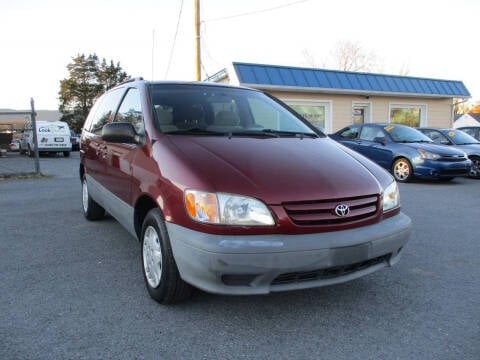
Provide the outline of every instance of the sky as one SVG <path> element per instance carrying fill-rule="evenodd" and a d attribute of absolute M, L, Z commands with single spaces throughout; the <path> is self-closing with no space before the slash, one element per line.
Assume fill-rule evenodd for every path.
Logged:
<path fill-rule="evenodd" d="M 355 43 L 365 51 L 374 53 L 383 65 L 382 73 L 395 74 L 406 68 L 410 76 L 463 81 L 472 96 L 471 102 L 480 101 L 480 67 L 476 53 L 478 48 L 480 1 L 475 0 L 253 0 L 200 0 L 200 5 L 203 78 L 223 69 L 234 61 L 278 65 L 331 68 L 332 50 L 341 42 Z M 59 105 L 58 95 L 60 80 L 68 77 L 67 66 L 77 54 L 97 54 L 100 58 L 117 62 L 132 77 L 141 76 L 148 80 L 195 80 L 195 64 L 194 0 L 4 0 L 0 0 L 2 19 L 0 23 L 0 109 L 30 109 L 30 98 L 34 99 L 36 109 L 57 110 Z"/>

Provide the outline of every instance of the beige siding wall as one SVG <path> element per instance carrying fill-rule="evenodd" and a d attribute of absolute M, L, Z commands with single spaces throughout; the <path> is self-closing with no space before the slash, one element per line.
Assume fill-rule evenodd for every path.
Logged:
<path fill-rule="evenodd" d="M 352 123 L 352 107 L 354 103 L 366 103 L 370 104 L 371 118 L 372 122 L 389 122 L 391 105 L 415 105 L 424 106 L 426 110 L 424 126 L 439 127 L 452 127 L 452 99 L 436 99 L 405 97 L 392 97 L 370 96 L 367 100 L 366 96 L 326 94 L 320 93 L 294 92 L 268 91 L 273 95 L 285 101 L 292 100 L 302 100 L 323 101 L 331 103 L 331 127 L 330 131 L 335 131 Z"/>

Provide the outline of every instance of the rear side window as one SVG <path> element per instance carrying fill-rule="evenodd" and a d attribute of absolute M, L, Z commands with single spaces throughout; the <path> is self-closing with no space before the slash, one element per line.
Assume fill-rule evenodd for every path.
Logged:
<path fill-rule="evenodd" d="M 92 133 L 101 134 L 101 131 L 104 125 L 112 121 L 117 107 L 121 97 L 123 93 L 123 89 L 115 89 L 106 94 L 98 100 L 100 105 L 94 107 L 92 110 L 93 111 L 92 116 L 88 121 L 86 125 L 86 129 Z"/>

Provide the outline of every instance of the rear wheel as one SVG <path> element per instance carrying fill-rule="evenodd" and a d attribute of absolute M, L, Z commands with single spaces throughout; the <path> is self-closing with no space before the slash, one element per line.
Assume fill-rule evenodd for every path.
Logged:
<path fill-rule="evenodd" d="M 70 151 L 64 151 L 63 153 L 64 157 L 70 157 Z"/>
<path fill-rule="evenodd" d="M 412 167 L 409 161 L 405 158 L 398 158 L 394 163 L 392 169 L 392 173 L 397 182 L 407 182 L 411 180 L 413 176 L 413 172 Z"/>
<path fill-rule="evenodd" d="M 193 291 L 192 287 L 181 279 L 176 263 L 174 259 L 168 234 L 162 215 L 158 209 L 153 209 L 148 212 L 143 223 L 141 236 L 143 273 L 147 289 L 151 297 L 161 304 L 171 304 L 179 302 L 190 297 Z"/>
<path fill-rule="evenodd" d="M 85 177 L 83 177 L 82 184 L 82 207 L 84 216 L 89 220 L 98 220 L 104 217 L 105 213 L 105 209 L 92 199 L 89 193 L 88 189 L 88 185 Z"/>
<path fill-rule="evenodd" d="M 471 169 L 469 173 L 469 177 L 477 179 L 480 179 L 480 157 L 472 156 L 470 159 L 472 163 Z"/>

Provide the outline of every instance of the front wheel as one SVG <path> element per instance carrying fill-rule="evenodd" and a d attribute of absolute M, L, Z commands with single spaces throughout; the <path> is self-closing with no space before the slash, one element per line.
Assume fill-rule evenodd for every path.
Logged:
<path fill-rule="evenodd" d="M 82 207 L 84 216 L 89 220 L 98 220 L 104 217 L 105 213 L 105 209 L 92 199 L 89 193 L 87 181 L 85 177 L 83 177 L 82 182 Z"/>
<path fill-rule="evenodd" d="M 394 177 L 396 181 L 401 182 L 407 182 L 411 180 L 413 176 L 413 172 L 412 167 L 409 161 L 405 158 L 398 158 L 394 163 L 392 168 L 392 172 Z"/>
<path fill-rule="evenodd" d="M 469 177 L 477 179 L 480 179 L 480 157 L 478 157 L 474 156 L 470 158 L 472 165 L 469 173 Z"/>
<path fill-rule="evenodd" d="M 148 212 L 143 223 L 141 236 L 143 273 L 147 289 L 151 297 L 158 302 L 162 304 L 171 304 L 179 302 L 186 299 L 192 295 L 193 288 L 181 279 L 176 263 L 174 259 L 168 234 L 162 215 L 158 209 L 153 209 Z"/>

